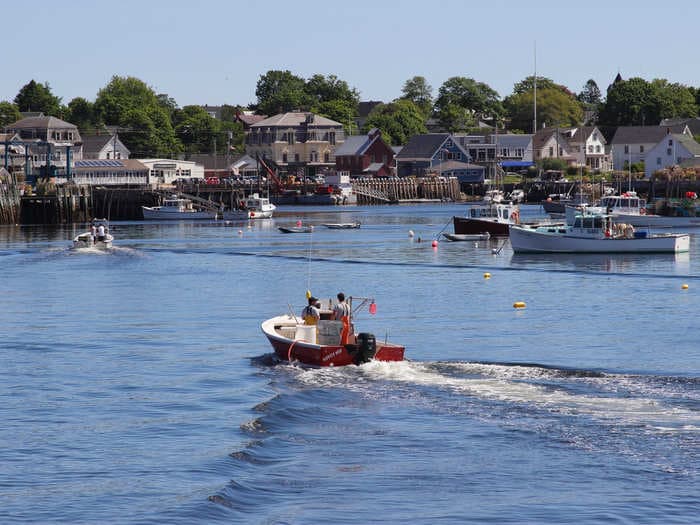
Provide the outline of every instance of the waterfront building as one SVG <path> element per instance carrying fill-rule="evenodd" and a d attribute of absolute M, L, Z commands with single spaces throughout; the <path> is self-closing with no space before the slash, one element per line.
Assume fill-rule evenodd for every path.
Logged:
<path fill-rule="evenodd" d="M 130 151 L 122 142 L 116 133 L 111 134 L 107 133 L 102 134 L 88 135 L 82 135 L 82 159 L 129 159 L 130 155 Z"/>
<path fill-rule="evenodd" d="M 267 161 L 273 162 L 279 169 L 281 173 L 312 176 L 325 171 L 335 166 L 335 149 L 345 141 L 345 133 L 342 123 L 308 112 L 288 112 L 272 116 L 253 124 L 246 136 L 246 152 L 253 157 L 259 156 Z"/>
<path fill-rule="evenodd" d="M 335 170 L 349 172 L 351 176 L 391 176 L 394 163 L 394 150 L 382 138 L 380 130 L 374 128 L 365 135 L 348 136 L 343 144 L 335 150 Z"/>
<path fill-rule="evenodd" d="M 483 182 L 486 168 L 472 163 L 472 158 L 462 145 L 457 141 L 452 134 L 444 133 L 414 135 L 396 156 L 396 169 L 399 177 L 415 176 L 420 177 L 431 175 L 442 176 L 455 176 L 462 182 Z"/>
<path fill-rule="evenodd" d="M 645 178 L 650 179 L 654 172 L 662 170 L 676 165 L 697 163 L 700 158 L 700 145 L 695 141 L 693 137 L 683 133 L 667 133 L 658 143 L 648 150 L 645 165 Z"/>
<path fill-rule="evenodd" d="M 658 126 L 619 126 L 610 142 L 611 150 L 612 169 L 619 170 L 623 170 L 627 162 L 634 164 L 641 162 L 645 162 L 649 150 L 658 144 L 669 133 L 680 133 L 691 136 L 691 133 L 687 125 L 681 123 L 664 127 Z"/>

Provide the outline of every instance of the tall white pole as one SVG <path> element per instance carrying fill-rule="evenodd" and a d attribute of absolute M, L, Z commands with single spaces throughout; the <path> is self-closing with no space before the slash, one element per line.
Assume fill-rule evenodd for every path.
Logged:
<path fill-rule="evenodd" d="M 536 40 L 534 43 L 534 73 L 533 82 L 534 86 L 533 95 L 533 130 L 532 132 L 534 135 L 537 131 L 537 74 L 536 51 Z"/>

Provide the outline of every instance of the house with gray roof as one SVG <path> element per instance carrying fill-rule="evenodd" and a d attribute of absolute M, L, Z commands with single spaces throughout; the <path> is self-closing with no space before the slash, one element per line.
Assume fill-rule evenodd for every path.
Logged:
<path fill-rule="evenodd" d="M 694 117 L 690 118 L 674 118 L 662 119 L 659 125 L 661 127 L 675 127 L 684 125 L 688 126 L 690 133 L 694 136 L 700 135 L 700 117 Z"/>
<path fill-rule="evenodd" d="M 352 176 L 366 175 L 379 176 L 391 176 L 394 160 L 394 150 L 382 139 L 381 132 L 375 128 L 364 135 L 347 136 L 344 143 L 335 150 L 335 165 L 336 171 L 346 171 Z M 371 166 L 371 170 L 367 169 Z"/>
<path fill-rule="evenodd" d="M 259 156 L 275 163 L 282 173 L 312 176 L 335 166 L 335 150 L 346 140 L 343 124 L 309 112 L 288 112 L 272 116 L 253 124 L 246 135 L 246 152 L 253 157 Z"/>
<path fill-rule="evenodd" d="M 700 159 L 700 146 L 690 134 L 680 133 L 668 133 L 655 145 L 647 151 L 645 166 L 645 176 L 648 180 L 656 172 L 677 165 Z"/>
<path fill-rule="evenodd" d="M 616 170 L 622 170 L 627 162 L 634 164 L 640 162 L 645 162 L 648 151 L 659 143 L 667 133 L 681 133 L 691 136 L 688 126 L 684 124 L 675 124 L 666 127 L 656 126 L 619 126 L 610 142 L 611 152 L 612 168 Z"/>
<path fill-rule="evenodd" d="M 112 134 L 88 135 L 83 135 L 82 140 L 82 159 L 128 159 L 130 155 L 128 148 L 123 144 L 116 133 Z"/>
<path fill-rule="evenodd" d="M 483 182 L 485 175 L 485 167 L 472 165 L 471 158 L 467 152 L 451 134 L 445 133 L 437 133 L 435 134 L 422 134 L 411 137 L 409 141 L 396 156 L 397 173 L 400 177 L 413 176 L 440 175 L 454 175 L 464 182 Z"/>
<path fill-rule="evenodd" d="M 608 171 L 610 168 L 609 156 L 606 150 L 606 141 L 603 135 L 596 126 L 580 126 L 560 129 L 560 131 L 568 142 L 570 154 L 574 157 L 574 165 L 579 166 L 584 166 L 592 171 Z"/>
<path fill-rule="evenodd" d="M 66 171 L 73 161 L 82 159 L 82 139 L 76 126 L 52 116 L 30 116 L 4 127 L 4 132 L 17 134 L 27 149 L 27 158 L 30 165 L 42 171 L 42 176 L 53 176 Z"/>

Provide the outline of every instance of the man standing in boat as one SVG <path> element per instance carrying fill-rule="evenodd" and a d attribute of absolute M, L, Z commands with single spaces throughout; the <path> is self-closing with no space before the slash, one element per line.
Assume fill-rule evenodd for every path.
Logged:
<path fill-rule="evenodd" d="M 337 298 L 338 302 L 333 309 L 332 319 L 337 320 L 342 320 L 343 317 L 350 317 L 350 308 L 349 304 L 345 302 L 345 296 L 343 292 L 337 293 Z"/>
<path fill-rule="evenodd" d="M 308 297 L 308 304 L 302 311 L 301 315 L 303 320 L 305 324 L 310 325 L 317 325 L 320 318 L 320 311 L 317 305 L 318 299 L 312 296 Z"/>

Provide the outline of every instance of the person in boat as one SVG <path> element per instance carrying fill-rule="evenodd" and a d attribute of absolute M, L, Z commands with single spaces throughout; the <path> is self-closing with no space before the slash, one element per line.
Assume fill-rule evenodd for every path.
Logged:
<path fill-rule="evenodd" d="M 332 318 L 334 320 L 342 320 L 343 317 L 350 317 L 350 308 L 349 304 L 345 302 L 345 296 L 343 292 L 339 292 L 337 295 L 337 304 L 333 307 Z"/>
<path fill-rule="evenodd" d="M 106 227 L 102 224 L 101 223 L 97 229 L 97 240 L 100 241 L 104 241 L 106 232 L 105 228 Z"/>
<path fill-rule="evenodd" d="M 94 243 L 95 240 L 97 235 L 97 228 L 95 224 L 93 223 L 91 227 L 92 242 Z"/>
<path fill-rule="evenodd" d="M 318 299 L 312 296 L 308 298 L 308 304 L 302 311 L 301 316 L 305 324 L 310 325 L 317 325 L 320 318 L 320 310 L 318 304 Z"/>

